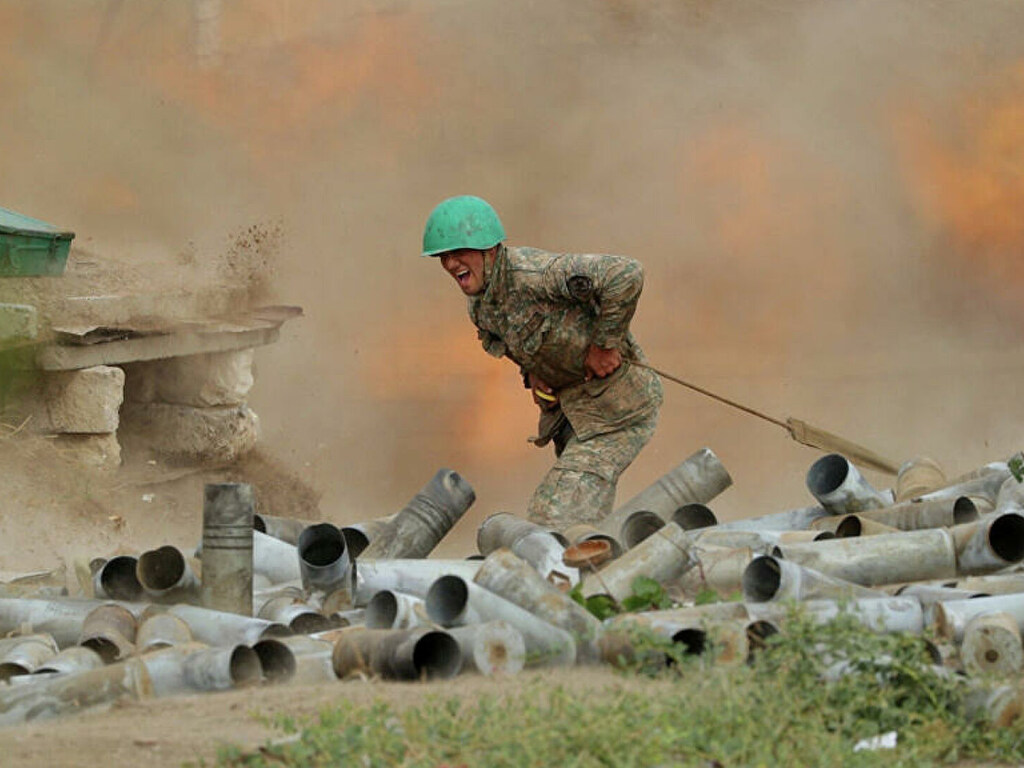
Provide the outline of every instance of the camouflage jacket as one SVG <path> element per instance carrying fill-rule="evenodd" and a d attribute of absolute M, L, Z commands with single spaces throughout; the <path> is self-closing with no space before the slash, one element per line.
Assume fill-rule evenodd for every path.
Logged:
<path fill-rule="evenodd" d="M 619 429 L 640 420 L 659 408 L 662 398 L 661 384 L 654 372 L 630 365 L 628 361 L 646 359 L 628 328 L 644 283 L 641 263 L 622 256 L 587 254 L 555 254 L 532 248 L 501 248 L 489 273 L 485 291 L 469 299 L 469 313 L 486 351 L 496 357 L 508 356 L 526 373 L 532 373 L 558 391 L 561 408 L 580 440 Z M 623 365 L 609 377 L 585 381 L 584 357 L 591 342 L 604 349 L 618 348 L 624 359 Z"/>

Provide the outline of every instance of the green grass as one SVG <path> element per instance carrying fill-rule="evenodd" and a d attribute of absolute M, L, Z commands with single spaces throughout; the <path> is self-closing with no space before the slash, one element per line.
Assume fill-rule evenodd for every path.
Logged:
<path fill-rule="evenodd" d="M 342 704 L 301 723 L 280 715 L 273 724 L 292 738 L 247 754 L 235 749 L 222 751 L 215 764 L 222 768 L 266 766 L 478 766 L 844 766 L 923 766 L 967 760 L 1014 761 L 1024 760 L 1024 730 L 1019 723 L 1007 728 L 992 727 L 967 704 L 970 684 L 962 678 L 933 671 L 920 637 L 871 634 L 844 618 L 822 629 L 798 617 L 748 665 L 718 666 L 688 656 L 656 639 L 646 639 L 657 651 L 670 653 L 672 664 L 624 669 L 622 684 L 600 691 L 548 690 L 539 682 L 525 686 L 509 681 L 515 692 L 466 700 L 434 699 L 417 706 L 395 707 L 383 703 L 360 707 Z M 858 740 L 897 730 L 897 749 L 853 752 Z"/>

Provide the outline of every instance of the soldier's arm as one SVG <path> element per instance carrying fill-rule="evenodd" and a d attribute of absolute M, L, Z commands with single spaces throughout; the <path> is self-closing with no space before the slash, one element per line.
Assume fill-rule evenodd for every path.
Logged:
<path fill-rule="evenodd" d="M 643 287 L 644 278 L 642 265 L 634 259 L 622 256 L 591 254 L 568 254 L 554 259 L 544 274 L 544 288 L 549 298 L 591 305 L 596 312 L 597 320 L 591 342 L 602 349 L 620 348 L 627 332 Z"/>

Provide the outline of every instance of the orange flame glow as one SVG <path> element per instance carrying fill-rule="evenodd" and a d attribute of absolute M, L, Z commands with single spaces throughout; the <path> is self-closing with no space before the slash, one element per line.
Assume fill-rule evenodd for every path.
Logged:
<path fill-rule="evenodd" d="M 958 103 L 952 123 L 934 120 L 922 110 L 902 110 L 896 123 L 906 174 L 924 215 L 948 234 L 957 250 L 970 257 L 973 269 L 994 282 L 1013 281 L 1018 287 L 1024 283 L 1024 264 L 1020 257 L 1024 247 L 1024 62 L 1009 71 L 1001 73 L 996 83 L 964 95 Z"/>

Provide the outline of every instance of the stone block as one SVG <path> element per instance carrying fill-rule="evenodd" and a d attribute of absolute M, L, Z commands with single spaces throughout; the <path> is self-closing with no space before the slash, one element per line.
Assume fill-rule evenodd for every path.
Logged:
<path fill-rule="evenodd" d="M 119 410 L 123 402 L 125 376 L 124 371 L 117 367 L 97 366 L 76 371 L 54 372 L 45 374 L 42 381 L 43 400 L 49 430 L 57 433 L 98 434 L 116 432 L 119 424 Z"/>
<path fill-rule="evenodd" d="M 9 343 L 15 343 L 34 340 L 38 333 L 38 320 L 36 308 L 31 305 L 0 303 L 0 346 Z"/>
<path fill-rule="evenodd" d="M 250 348 L 245 350 L 194 355 L 135 363 L 126 366 L 126 400 L 143 403 L 158 402 L 191 406 L 201 408 L 243 404 L 254 383 L 252 368 L 254 350 Z"/>
<path fill-rule="evenodd" d="M 117 469 L 121 463 L 121 446 L 115 434 L 62 434 L 54 437 L 54 445 L 61 453 L 66 458 L 82 466 L 107 471 Z"/>
<path fill-rule="evenodd" d="M 230 463 L 253 448 L 259 437 L 259 420 L 257 415 L 245 405 L 204 408 L 162 403 L 145 403 L 127 402 L 122 410 L 121 434 L 126 450 L 144 452 L 169 464 L 188 466 Z"/>

